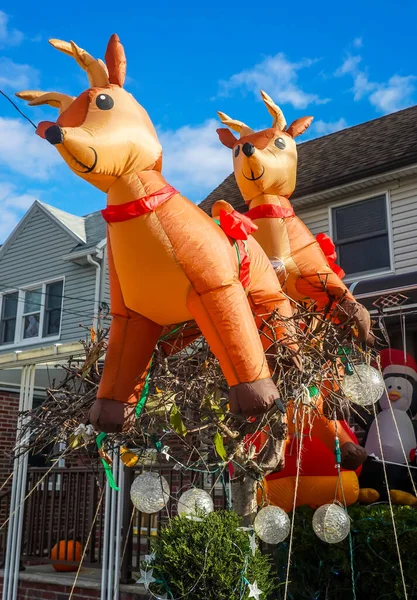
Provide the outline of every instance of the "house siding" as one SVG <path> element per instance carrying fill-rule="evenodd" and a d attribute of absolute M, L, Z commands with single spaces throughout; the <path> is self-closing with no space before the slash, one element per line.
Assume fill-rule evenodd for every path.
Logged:
<path fill-rule="evenodd" d="M 394 184 L 389 184 L 384 188 L 379 185 L 360 192 L 360 198 L 362 199 L 386 192 L 388 192 L 392 233 L 392 243 L 395 274 L 403 274 L 417 270 L 417 244 L 415 240 L 415 232 L 417 228 L 417 176 L 400 179 L 400 176 Z M 350 196 L 344 195 L 338 198 L 307 209 L 303 208 L 296 210 L 297 214 L 315 235 L 321 232 L 330 234 L 331 230 L 329 219 L 329 208 L 336 204 L 353 201 L 358 197 L 354 195 Z"/>
<path fill-rule="evenodd" d="M 71 236 L 37 207 L 22 230 L 0 259 L 0 292 L 13 288 L 19 288 L 56 278 L 65 277 L 63 311 L 62 317 L 60 342 L 75 341 L 84 338 L 85 334 L 79 325 L 91 326 L 94 308 L 95 270 L 93 266 L 81 266 L 69 261 L 63 260 L 62 256 L 69 253 L 77 243 Z M 5 345 L 0 347 L 0 352 L 8 352 L 13 346 Z M 30 347 L 44 346 L 48 337 L 37 344 L 31 344 Z"/>

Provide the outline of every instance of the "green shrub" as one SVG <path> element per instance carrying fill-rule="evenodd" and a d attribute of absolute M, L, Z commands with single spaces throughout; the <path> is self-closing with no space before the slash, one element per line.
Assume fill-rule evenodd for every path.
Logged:
<path fill-rule="evenodd" d="M 312 520 L 313 510 L 303 507 L 296 511 L 288 600 L 353 600 L 349 539 L 344 540 L 341 544 L 327 544 L 319 540 L 312 529 Z M 349 514 L 352 520 L 352 544 L 354 573 L 357 599 L 387 600 L 404 599 L 404 594 L 389 506 L 380 504 L 369 507 L 355 505 L 349 508 Z M 393 507 L 405 578 L 409 598 L 417 598 L 417 511 L 409 507 Z M 279 581 L 284 583 L 288 554 L 288 542 L 277 546 L 273 555 Z M 278 600 L 284 597 L 282 585 L 277 587 L 274 597 Z"/>
<path fill-rule="evenodd" d="M 268 594 L 278 586 L 271 573 L 271 563 L 270 558 L 262 554 L 258 548 L 253 556 L 250 546 L 248 532 L 238 529 L 240 524 L 239 517 L 232 511 L 215 511 L 206 516 L 202 521 L 196 521 L 183 517 L 176 517 L 163 529 L 153 548 L 156 555 L 155 559 L 150 566 L 153 570 L 153 577 L 167 583 L 174 598 L 187 594 L 187 600 L 243 600 L 248 598 L 248 588 L 246 584 L 241 587 L 243 574 L 250 583 L 257 582 L 258 586 L 263 592 L 261 599 L 266 600 Z M 153 583 L 150 589 L 155 593 L 164 592 L 164 587 Z"/>

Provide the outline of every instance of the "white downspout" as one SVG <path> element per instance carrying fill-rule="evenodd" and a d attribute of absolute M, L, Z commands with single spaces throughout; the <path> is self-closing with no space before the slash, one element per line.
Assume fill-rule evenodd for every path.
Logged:
<path fill-rule="evenodd" d="M 99 315 L 101 295 L 101 263 L 94 260 L 89 253 L 86 258 L 88 263 L 95 267 L 96 271 L 95 291 L 94 304 L 94 311 L 93 326 L 96 332 L 98 331 L 99 327 Z"/>

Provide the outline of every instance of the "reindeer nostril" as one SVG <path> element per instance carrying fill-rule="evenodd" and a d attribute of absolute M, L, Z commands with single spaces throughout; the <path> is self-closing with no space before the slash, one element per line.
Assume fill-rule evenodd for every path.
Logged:
<path fill-rule="evenodd" d="M 243 153 L 248 157 L 252 156 L 253 155 L 255 151 L 255 147 L 251 144 L 247 142 L 243 144 L 242 149 Z"/>
<path fill-rule="evenodd" d="M 46 129 L 45 133 L 45 137 L 47 141 L 53 145 L 55 145 L 59 144 L 63 142 L 63 133 L 61 128 L 57 125 L 53 125 Z"/>

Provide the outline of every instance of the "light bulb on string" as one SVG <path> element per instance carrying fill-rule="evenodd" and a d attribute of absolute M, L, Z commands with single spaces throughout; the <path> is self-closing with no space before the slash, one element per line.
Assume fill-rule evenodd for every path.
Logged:
<path fill-rule="evenodd" d="M 130 492 L 131 501 L 138 510 L 147 514 L 153 514 L 158 512 L 164 508 L 169 500 L 170 490 L 169 484 L 165 478 L 157 473 L 152 472 L 144 472 L 135 479 L 131 487 Z"/>
<path fill-rule="evenodd" d="M 270 505 L 261 509 L 257 515 L 254 522 L 254 529 L 259 538 L 266 543 L 271 544 L 277 544 L 285 540 L 289 534 L 291 525 L 290 520 L 286 512 L 279 507 Z"/>
<path fill-rule="evenodd" d="M 181 495 L 178 501 L 178 514 L 181 515 L 197 516 L 199 512 L 204 512 L 207 514 L 214 511 L 214 504 L 210 495 L 204 490 L 195 488 L 191 488 Z"/>
<path fill-rule="evenodd" d="M 384 380 L 380 372 L 372 366 L 365 364 L 359 364 L 353 366 L 353 374 L 345 376 L 342 385 L 342 389 L 348 400 L 361 406 L 370 406 L 376 403 L 381 397 L 385 389 L 385 385 Z"/>
<path fill-rule="evenodd" d="M 342 507 L 335 503 L 323 505 L 316 510 L 313 516 L 312 523 L 313 529 L 317 536 L 323 541 L 331 544 L 343 541 L 348 535 L 350 531 L 350 520 L 348 514 Z"/>

